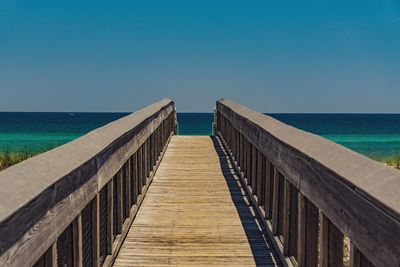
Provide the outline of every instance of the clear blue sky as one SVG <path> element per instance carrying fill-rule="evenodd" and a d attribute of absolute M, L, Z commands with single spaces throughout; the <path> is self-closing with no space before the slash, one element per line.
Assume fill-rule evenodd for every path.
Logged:
<path fill-rule="evenodd" d="M 131 111 L 164 97 L 175 99 L 179 111 L 212 111 L 216 99 L 223 97 L 232 99 L 260 111 L 271 112 L 400 112 L 400 0 L 320 1 L 234 1 L 230 0 L 196 1 L 81 1 L 34 1 L 0 0 L 0 111 Z"/>

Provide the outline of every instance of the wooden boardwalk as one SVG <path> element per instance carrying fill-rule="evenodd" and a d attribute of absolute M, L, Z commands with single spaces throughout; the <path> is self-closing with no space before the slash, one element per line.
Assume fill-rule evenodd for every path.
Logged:
<path fill-rule="evenodd" d="M 280 260 L 274 250 L 272 243 L 261 228 L 254 211 L 227 157 L 217 139 L 205 136 L 198 137 L 173 136 L 159 168 L 115 261 L 115 266 L 265 266 L 280 266 Z"/>

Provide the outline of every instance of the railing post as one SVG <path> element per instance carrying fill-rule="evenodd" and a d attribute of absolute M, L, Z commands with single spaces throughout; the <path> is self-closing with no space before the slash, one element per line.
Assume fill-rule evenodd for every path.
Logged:
<path fill-rule="evenodd" d="M 106 224 L 107 230 L 107 254 L 112 254 L 112 245 L 114 240 L 113 235 L 113 223 L 114 205 L 113 201 L 114 199 L 113 195 L 114 191 L 113 186 L 113 182 L 112 180 L 108 182 L 106 186 L 107 186 L 106 191 L 107 189 L 107 226 Z"/>
<path fill-rule="evenodd" d="M 123 196 L 122 192 L 123 188 L 122 183 L 122 175 L 121 170 L 119 170 L 116 177 L 117 179 L 117 188 L 116 193 L 117 191 L 117 201 L 116 205 L 117 211 L 117 234 L 119 234 L 122 232 L 123 216 Z"/>
<path fill-rule="evenodd" d="M 352 242 L 350 245 L 350 267 L 374 267 L 374 266 L 360 251 Z"/>
<path fill-rule="evenodd" d="M 249 141 L 246 138 L 245 140 L 246 144 L 245 149 L 246 153 L 245 162 L 245 176 L 247 179 L 247 184 L 251 186 L 250 175 L 251 168 L 250 170 L 251 162 L 251 149 Z"/>
<path fill-rule="evenodd" d="M 264 206 L 265 212 L 265 218 L 267 219 L 271 219 L 272 217 L 272 210 L 273 196 L 274 176 L 274 168 L 271 164 L 268 159 L 265 159 L 265 173 L 266 171 L 265 193 L 264 197 L 265 207 Z"/>
<path fill-rule="evenodd" d="M 263 206 L 265 205 L 264 201 L 265 179 L 265 173 L 264 175 L 265 169 L 264 165 L 265 163 L 265 158 L 259 150 L 257 152 L 257 177 L 256 181 L 257 181 L 256 185 L 257 191 L 256 190 L 257 195 L 258 203 L 259 206 Z"/>
<path fill-rule="evenodd" d="M 328 218 L 322 213 L 321 228 L 321 233 L 320 254 L 321 252 L 320 261 L 320 267 L 343 267 L 343 235 L 332 222 L 330 222 Z"/>
<path fill-rule="evenodd" d="M 279 234 L 278 233 L 278 224 L 279 206 L 279 181 L 280 177 L 279 176 L 279 172 L 277 168 L 275 166 L 274 168 L 273 187 L 273 193 L 272 212 L 272 233 L 275 235 Z"/>
<path fill-rule="evenodd" d="M 73 248 L 74 262 L 74 266 L 78 267 L 82 267 L 83 265 L 82 245 L 82 221 L 81 212 L 73 222 Z"/>
<path fill-rule="evenodd" d="M 100 209 L 100 199 L 99 194 L 96 194 L 96 195 L 93 201 L 92 212 L 92 230 L 93 250 L 93 263 L 95 267 L 99 267 L 101 265 L 100 262 Z"/>
<path fill-rule="evenodd" d="M 130 157 L 125 164 L 126 173 L 125 177 L 126 181 L 126 186 L 125 190 L 126 194 L 126 211 L 127 217 L 130 217 L 131 201 L 132 201 L 131 198 L 131 157 Z"/>
<path fill-rule="evenodd" d="M 283 220 L 283 234 L 282 232 L 283 238 L 283 244 L 284 250 L 283 248 L 284 255 L 289 256 L 290 240 L 290 224 L 291 210 L 291 206 L 290 208 L 291 201 L 290 196 L 291 198 L 290 191 L 290 183 L 286 180 L 288 179 L 284 179 L 284 199 Z"/>
<path fill-rule="evenodd" d="M 258 200 L 257 189 L 257 151 L 255 146 L 253 145 L 250 147 L 252 148 L 251 153 L 252 151 L 251 158 L 251 186 L 253 195 L 255 195 L 257 200 Z"/>
<path fill-rule="evenodd" d="M 136 160 L 137 165 L 138 181 L 138 196 L 141 195 L 143 187 L 142 177 L 143 175 L 143 168 L 142 161 L 143 163 L 142 156 L 142 146 L 140 146 L 137 152 L 137 162 Z"/>
<path fill-rule="evenodd" d="M 299 267 L 317 267 L 318 263 L 318 237 L 319 219 L 319 215 L 318 208 L 304 197 L 302 194 L 298 194 L 298 256 L 298 263 Z"/>

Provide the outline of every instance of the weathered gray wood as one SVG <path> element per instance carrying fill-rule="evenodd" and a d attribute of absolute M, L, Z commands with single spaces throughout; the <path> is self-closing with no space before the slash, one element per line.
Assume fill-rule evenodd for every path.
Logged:
<path fill-rule="evenodd" d="M 126 185 L 125 189 L 126 193 L 126 212 L 128 218 L 129 216 L 129 215 L 131 207 L 131 169 L 131 158 L 129 158 L 125 165 L 126 165 Z"/>
<path fill-rule="evenodd" d="M 113 201 L 114 197 L 113 196 L 113 180 L 110 180 L 107 184 L 107 254 L 112 254 L 112 244 L 114 239 L 113 236 L 113 205 L 114 207 Z"/>
<path fill-rule="evenodd" d="M 220 145 L 216 146 L 212 139 L 206 136 L 200 137 L 173 136 L 162 163 L 149 190 L 113 266 L 264 266 L 281 266 L 270 241 L 257 223 L 258 217 L 252 214 L 253 207 L 248 205 L 247 197 L 237 194 L 244 189 L 237 176 L 220 172 L 221 168 L 234 171 L 222 153 Z M 220 164 L 221 158 L 224 163 Z"/>
<path fill-rule="evenodd" d="M 49 249 L 47 251 L 45 256 L 46 260 L 46 265 L 48 264 L 49 267 L 56 267 L 57 265 L 57 254 L 56 243 L 53 243 Z"/>
<path fill-rule="evenodd" d="M 306 267 L 306 254 L 305 256 L 306 250 L 306 199 L 300 194 L 298 194 L 298 240 L 297 261 L 298 267 Z M 312 266 L 310 267 L 316 267 L 314 266 L 316 265 Z"/>
<path fill-rule="evenodd" d="M 74 266 L 79 267 L 83 267 L 82 244 L 82 218 L 80 213 L 75 220 L 73 222 L 73 244 L 74 254 L 73 252 L 74 258 Z"/>
<path fill-rule="evenodd" d="M 45 253 L 33 266 L 34 267 L 56 267 L 57 265 L 57 256 L 56 258 L 57 251 L 56 244 L 53 244 Z"/>
<path fill-rule="evenodd" d="M 343 267 L 343 235 L 329 220 L 324 214 L 322 214 L 321 227 L 320 261 L 320 267 Z"/>
<path fill-rule="evenodd" d="M 274 247 L 278 249 L 276 251 L 282 261 L 284 267 L 294 267 L 293 262 L 289 259 L 285 257 L 283 253 L 282 240 L 278 237 L 275 236 L 272 232 L 272 226 L 270 221 L 264 220 L 260 220 L 261 223 L 264 227 L 274 246 Z M 244 186 L 245 189 L 250 199 L 250 202 L 254 203 L 255 205 L 256 201 L 253 195 L 249 186 Z M 243 174 L 240 174 L 239 171 L 238 165 L 234 164 L 233 166 L 239 175 L 239 177 L 243 185 L 246 185 L 246 180 Z M 261 218 L 265 217 L 265 213 L 260 209 L 262 208 L 258 206 L 255 210 L 259 217 Z M 227 148 L 226 143 L 224 139 L 218 131 L 217 133 L 221 141 L 225 148 Z M 233 158 L 232 159 L 232 154 L 228 149 L 228 156 L 229 154 L 231 161 Z M 272 165 L 271 169 L 273 170 L 274 168 Z"/>
<path fill-rule="evenodd" d="M 288 255 L 294 258 L 297 262 L 298 254 L 298 190 L 292 185 L 290 185 L 290 208 L 289 229 L 289 248 Z"/>
<path fill-rule="evenodd" d="M 286 256 L 289 256 L 290 240 L 290 221 L 291 213 L 290 215 L 291 210 L 290 203 L 291 205 L 290 196 L 291 198 L 290 191 L 290 184 L 285 178 L 284 187 L 284 199 L 283 220 L 283 247 L 284 251 L 283 251 Z"/>
<path fill-rule="evenodd" d="M 350 267 L 374 267 L 374 266 L 351 242 L 350 253 L 351 251 L 350 263 Z"/>
<path fill-rule="evenodd" d="M 122 165 L 152 133 L 174 110 L 172 101 L 166 99 L 98 129 L 72 142 L 37 156 L 0 172 L 0 266 L 20 266 L 31 265 L 43 255 L 65 228 L 93 198 L 96 194 L 112 177 L 112 173 L 119 169 Z"/>
<path fill-rule="evenodd" d="M 104 266 L 112 266 L 124 241 L 135 218 L 140 206 L 142 205 L 145 196 L 149 187 L 152 182 L 155 172 L 153 172 L 147 181 L 147 183 L 143 188 L 141 195 L 138 199 L 138 203 L 131 209 L 130 217 L 124 225 L 126 226 L 123 231 L 119 237 L 118 241 L 114 243 L 114 249 L 112 255 L 108 256 L 104 264 Z M 166 142 L 161 149 L 159 160 L 157 161 L 154 169 L 157 170 L 159 166 L 164 155 L 165 151 L 170 139 L 172 138 L 172 133 L 170 133 L 170 135 Z"/>
<path fill-rule="evenodd" d="M 99 210 L 100 206 L 100 198 L 98 193 L 94 199 L 93 198 L 92 205 L 92 230 L 93 250 L 93 263 L 95 267 L 101 266 L 100 265 L 100 220 L 99 222 L 100 212 Z"/>
<path fill-rule="evenodd" d="M 278 233 L 278 223 L 279 203 L 279 171 L 274 165 L 273 189 L 273 193 L 272 212 L 272 233 L 275 235 L 279 234 Z"/>
<path fill-rule="evenodd" d="M 117 223 L 116 221 L 117 227 L 117 234 L 119 234 L 122 232 L 123 218 L 123 194 L 122 192 L 124 189 L 122 185 L 122 173 L 120 169 L 117 174 L 115 178 L 117 178 L 117 202 L 115 206 L 117 209 Z"/>
<path fill-rule="evenodd" d="M 33 226 L 31 231 L 26 232 L 13 246 L 0 256 L 0 266 L 30 266 L 39 259 L 56 240 L 66 227 L 67 227 L 94 196 L 98 185 L 95 183 L 95 179 L 91 179 L 88 183 L 85 184 L 70 195 L 70 197 L 64 199 L 55 205 L 54 207 L 47 211 L 43 218 Z M 15 231 L 15 234 L 21 234 L 17 231 L 19 230 L 18 225 L 14 225 L 10 230 Z M 0 243 L 4 239 L 8 238 L 9 234 L 4 234 L 0 240 Z M 30 209 L 24 212 L 30 213 Z M 20 211 L 21 216 L 25 215 Z M 45 198 L 53 196 L 51 194 Z"/>
<path fill-rule="evenodd" d="M 265 218 L 267 219 L 271 219 L 272 215 L 272 201 L 273 191 L 274 173 L 274 169 L 273 167 L 267 159 L 266 161 L 266 175 L 265 194 L 265 210 L 264 208 L 265 214 Z"/>
<path fill-rule="evenodd" d="M 258 205 L 260 206 L 264 206 L 264 193 L 265 185 L 264 187 L 265 179 L 265 175 L 263 171 L 265 171 L 265 167 L 264 166 L 265 162 L 265 158 L 263 156 L 260 151 L 258 151 L 257 158 L 257 195 Z"/>
<path fill-rule="evenodd" d="M 44 257 L 44 267 L 57 267 L 57 250 L 56 243 L 53 243 L 50 248 L 45 252 Z"/>
<path fill-rule="evenodd" d="M 142 147 L 140 147 L 137 152 L 137 164 L 138 182 L 138 197 L 142 192 L 142 185 L 143 175 L 142 160 Z"/>
<path fill-rule="evenodd" d="M 298 214 L 298 241 L 297 262 L 299 267 L 318 267 L 318 236 L 319 220 L 318 209 L 302 195 L 298 193 L 298 207 L 299 205 Z"/>
<path fill-rule="evenodd" d="M 253 194 L 254 195 L 258 198 L 257 191 L 257 151 L 255 147 L 253 146 L 252 145 L 251 156 L 251 186 Z"/>
<path fill-rule="evenodd" d="M 173 103 L 169 100 L 163 100 L 135 113 L 96 130 L 70 143 L 30 159 L 0 172 L 0 237 L 0 266 L 11 265 L 21 266 L 20 262 L 23 258 L 23 263 L 28 265 L 32 264 L 55 242 L 56 238 L 90 200 L 105 183 L 112 177 L 110 173 L 121 165 L 152 132 L 173 110 Z M 53 211 L 58 212 L 52 215 Z M 53 222 L 59 220 L 59 223 Z"/>
<path fill-rule="evenodd" d="M 137 153 L 138 155 L 137 151 L 133 156 L 133 192 L 133 203 L 136 204 L 137 204 L 138 197 L 139 193 L 138 173 L 137 162 Z"/>
<path fill-rule="evenodd" d="M 272 118 L 248 109 L 240 105 L 227 100 L 219 100 L 217 104 L 217 113 L 226 118 L 247 139 L 264 154 L 268 155 L 269 159 L 282 173 L 306 198 L 317 206 L 336 226 L 342 233 L 346 234 L 370 261 L 377 266 L 398 266 L 400 262 L 400 229 L 400 197 L 398 193 L 400 186 L 400 173 L 395 170 L 318 136 L 299 130 L 284 124 Z"/>

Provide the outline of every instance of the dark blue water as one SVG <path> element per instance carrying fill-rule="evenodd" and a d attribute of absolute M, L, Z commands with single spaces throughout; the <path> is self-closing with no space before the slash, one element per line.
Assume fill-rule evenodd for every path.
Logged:
<path fill-rule="evenodd" d="M 396 156 L 400 156 L 400 114 L 267 114 L 270 116 L 292 126 L 324 137 L 358 152 L 374 158 L 382 158 Z M 188 135 L 208 135 L 212 133 L 213 113 L 185 113 L 178 116 L 179 124 L 179 134 Z"/>
<path fill-rule="evenodd" d="M 40 152 L 64 144 L 78 137 L 112 121 L 127 115 L 127 113 L 32 113 L 18 112 L 14 113 L 8 112 L 0 112 L 0 150 L 21 151 L 29 150 L 27 151 Z"/>
<path fill-rule="evenodd" d="M 183 135 L 212 135 L 213 113 L 177 113 L 178 125 L 178 134 Z"/>
<path fill-rule="evenodd" d="M 322 136 L 365 155 L 376 158 L 382 158 L 400 155 L 400 114 L 268 114 L 283 122 L 293 126 Z M 0 113 L 0 150 L 21 151 L 21 150 L 42 151 L 55 147 L 70 141 L 94 129 L 126 115 L 128 113 Z M 212 135 L 213 113 L 178 113 L 178 133 L 182 135 Z"/>
<path fill-rule="evenodd" d="M 322 136 L 330 140 L 340 144 L 358 152 L 373 158 L 382 158 L 396 156 L 400 156 L 400 114 L 268 114 L 271 116 L 283 122 L 306 131 Z"/>

